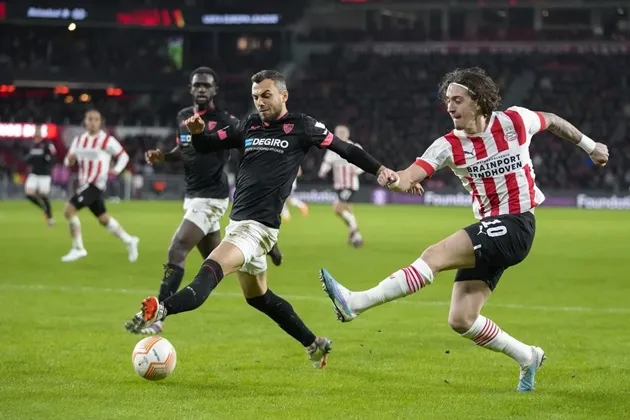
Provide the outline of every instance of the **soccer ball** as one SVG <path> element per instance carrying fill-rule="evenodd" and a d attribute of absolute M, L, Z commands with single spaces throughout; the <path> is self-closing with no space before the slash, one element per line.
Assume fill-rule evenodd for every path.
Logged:
<path fill-rule="evenodd" d="M 132 363 L 137 374 L 145 379 L 153 381 L 162 380 L 171 374 L 175 368 L 177 359 L 175 350 L 171 343 L 165 338 L 158 336 L 151 336 L 143 339 L 136 344 L 132 354 Z"/>

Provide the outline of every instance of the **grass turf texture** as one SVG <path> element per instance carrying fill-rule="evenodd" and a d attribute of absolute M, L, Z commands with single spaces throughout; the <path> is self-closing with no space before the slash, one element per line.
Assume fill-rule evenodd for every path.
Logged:
<path fill-rule="evenodd" d="M 432 287 L 404 300 L 375 309 L 349 324 L 338 323 L 318 281 L 318 268 L 325 267 L 351 289 L 367 288 L 416 259 L 424 247 L 472 221 L 470 209 L 358 206 L 355 210 L 367 244 L 357 251 L 346 244 L 346 229 L 327 206 L 312 206 L 310 217 L 303 218 L 295 210 L 292 221 L 284 224 L 279 240 L 286 259 L 280 268 L 270 267 L 270 288 L 290 301 L 315 333 L 332 337 L 334 344 L 327 369 L 318 372 L 311 367 L 302 348 L 262 314 L 245 305 L 234 276 L 227 277 L 201 309 L 168 319 L 164 334 L 178 351 L 178 364 L 173 376 L 154 384 L 135 375 L 129 356 L 139 337 L 126 333 L 122 324 L 138 310 L 141 299 L 157 292 L 169 241 L 182 216 L 180 202 L 142 202 L 109 204 L 109 210 L 131 234 L 141 237 L 139 262 L 127 263 L 126 249 L 85 211 L 80 214 L 88 257 L 71 265 L 59 262 L 71 245 L 61 214 L 62 203 L 54 203 L 58 225 L 48 230 L 39 212 L 28 202 L 4 202 L 0 204 L 2 272 L 0 276 L 0 335 L 1 344 L 0 418 L 14 419 L 169 418 L 187 419 L 328 418 L 561 419 L 624 418 L 630 407 L 630 375 L 628 351 L 630 340 L 625 319 L 630 315 L 627 244 L 630 233 L 630 212 L 539 209 L 537 238 L 526 262 L 507 271 L 483 313 L 512 335 L 544 348 L 550 358 L 538 375 L 537 390 L 527 395 L 516 393 L 518 367 L 508 357 L 479 348 L 451 331 L 446 323 L 453 273 L 440 274 Z M 196 251 L 188 259 L 184 285 L 194 277 L 201 260 Z"/>

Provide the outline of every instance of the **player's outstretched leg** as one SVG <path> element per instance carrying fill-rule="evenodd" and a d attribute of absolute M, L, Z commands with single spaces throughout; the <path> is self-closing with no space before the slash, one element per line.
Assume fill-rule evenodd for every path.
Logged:
<path fill-rule="evenodd" d="M 162 321 L 166 316 L 194 310 L 202 305 L 225 276 L 238 270 L 243 264 L 243 254 L 234 244 L 222 242 L 203 263 L 199 271 L 192 282 L 160 303 L 157 297 L 151 296 L 143 300 L 140 312 L 133 317 L 125 326 L 129 332 L 137 333 L 141 330 L 148 327 L 158 321 Z"/>
<path fill-rule="evenodd" d="M 374 307 L 406 296 L 416 292 L 432 283 L 435 277 L 440 271 L 463 267 L 472 267 L 475 263 L 475 257 L 471 240 L 463 229 L 454 234 L 434 245 L 427 248 L 418 259 L 408 266 L 397 271 L 372 288 L 364 291 L 352 291 L 343 286 L 338 282 L 323 268 L 320 273 L 320 279 L 324 290 L 333 302 L 338 318 L 344 322 L 350 321 L 360 314 Z"/>
<path fill-rule="evenodd" d="M 83 244 L 80 221 L 77 215 L 77 210 L 75 206 L 69 202 L 65 204 L 64 215 L 68 223 L 70 234 L 72 238 L 72 247 L 69 253 L 62 257 L 62 262 L 71 262 L 87 256 L 87 252 Z"/>
<path fill-rule="evenodd" d="M 110 216 L 106 213 L 103 213 L 97 216 L 97 217 L 102 226 L 106 227 L 109 232 L 120 239 L 124 243 L 128 250 L 128 258 L 130 262 L 135 262 L 138 258 L 138 250 L 139 238 L 128 234 L 114 217 Z"/>
<path fill-rule="evenodd" d="M 245 268 L 258 274 L 252 274 L 240 271 L 237 274 L 241 288 L 248 304 L 265 314 L 289 335 L 304 346 L 310 361 L 315 368 L 322 368 L 326 366 L 328 354 L 332 348 L 332 341 L 324 337 L 317 337 L 304 323 L 295 311 L 291 304 L 271 291 L 267 286 L 266 271 L 258 272 L 266 269 L 266 262 L 264 258 L 253 259 Z"/>

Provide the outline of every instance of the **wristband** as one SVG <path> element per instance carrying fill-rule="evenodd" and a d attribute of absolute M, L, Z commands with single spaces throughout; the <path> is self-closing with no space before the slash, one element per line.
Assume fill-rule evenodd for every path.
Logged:
<path fill-rule="evenodd" d="M 577 146 L 584 150 L 586 153 L 590 155 L 594 150 L 596 146 L 596 143 L 591 139 L 585 135 L 583 135 Z"/>

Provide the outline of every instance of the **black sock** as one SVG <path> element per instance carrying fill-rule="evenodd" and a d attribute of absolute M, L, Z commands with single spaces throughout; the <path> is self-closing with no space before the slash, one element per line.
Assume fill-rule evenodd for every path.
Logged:
<path fill-rule="evenodd" d="M 253 307 L 264 313 L 277 323 L 285 332 L 298 341 L 306 348 L 313 343 L 316 337 L 306 326 L 296 313 L 290 303 L 278 296 L 268 289 L 264 295 L 253 298 L 248 298 L 247 303 Z"/>
<path fill-rule="evenodd" d="M 42 204 L 39 199 L 38 197 L 31 195 L 26 195 L 27 199 L 31 201 L 34 204 L 41 209 L 43 208 Z"/>
<path fill-rule="evenodd" d="M 203 304 L 209 296 L 212 291 L 216 287 L 223 277 L 223 272 L 220 264 L 213 260 L 207 258 L 195 278 L 190 284 L 171 296 L 165 299 L 163 303 L 168 315 L 194 310 Z"/>
<path fill-rule="evenodd" d="M 47 218 L 51 219 L 52 217 L 52 210 L 50 202 L 51 201 L 47 198 L 49 197 L 43 197 L 41 198 L 43 205 L 44 206 L 42 206 L 47 217 Z"/>
<path fill-rule="evenodd" d="M 174 264 L 169 263 L 164 265 L 164 275 L 161 284 L 158 299 L 161 302 L 176 293 L 180 286 L 184 275 L 184 268 L 181 267 Z"/>

